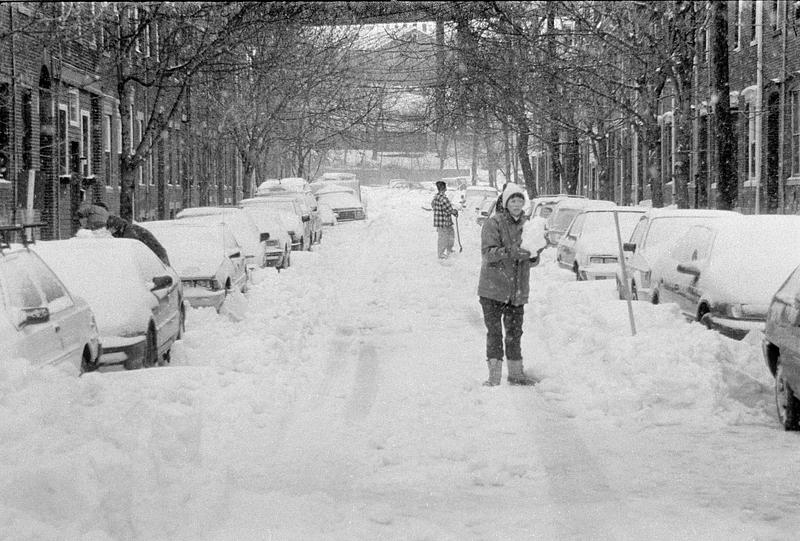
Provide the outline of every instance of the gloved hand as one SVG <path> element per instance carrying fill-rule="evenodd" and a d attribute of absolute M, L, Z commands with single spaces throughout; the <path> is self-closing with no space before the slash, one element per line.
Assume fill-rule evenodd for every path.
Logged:
<path fill-rule="evenodd" d="M 517 259 L 518 261 L 522 261 L 527 259 L 529 260 L 532 256 L 530 251 L 523 249 L 518 249 L 517 254 Z"/>
<path fill-rule="evenodd" d="M 531 253 L 527 250 L 522 249 L 514 247 L 510 247 L 508 250 L 509 256 L 512 260 L 519 261 L 523 261 L 523 260 L 531 258 Z"/>

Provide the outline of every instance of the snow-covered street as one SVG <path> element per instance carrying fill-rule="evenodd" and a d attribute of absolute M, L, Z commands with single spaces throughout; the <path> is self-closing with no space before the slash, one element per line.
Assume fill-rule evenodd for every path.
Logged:
<path fill-rule="evenodd" d="M 0 365 L 0 539 L 118 540 L 505 539 L 791 539 L 800 529 L 798 435 L 784 432 L 775 419 L 772 382 L 756 339 L 735 342 L 682 319 L 676 306 L 634 303 L 638 335 L 631 338 L 626 303 L 618 300 L 613 281 L 575 282 L 573 273 L 556 268 L 551 249 L 531 274 L 531 302 L 526 307 L 522 344 L 527 371 L 542 379 L 536 387 L 486 387 L 485 332 L 476 290 L 480 260 L 480 229 L 467 211 L 458 220 L 463 251 L 441 264 L 430 214 L 421 209 L 433 194 L 365 187 L 369 219 L 326 228 L 322 244 L 309 253 L 293 252 L 291 269 L 260 269 L 245 298 L 230 299 L 223 315 L 207 309 L 189 311 L 185 339 L 174 346 L 171 367 L 77 375 L 66 368 L 33 369 L 22 361 Z"/>

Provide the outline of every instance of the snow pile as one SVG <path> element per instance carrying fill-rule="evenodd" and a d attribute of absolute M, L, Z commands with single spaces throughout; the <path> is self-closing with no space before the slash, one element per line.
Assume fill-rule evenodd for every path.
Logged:
<path fill-rule="evenodd" d="M 769 376 L 755 340 L 735 342 L 683 320 L 675 306 L 634 303 L 638 335 L 631 337 L 626 303 L 618 300 L 612 281 L 580 282 L 554 262 L 554 250 L 544 250 L 531 278 L 531 300 L 525 311 L 523 350 L 527 370 L 543 379 L 535 388 L 485 387 L 485 330 L 476 292 L 480 259 L 480 227 L 471 219 L 459 223 L 464 251 L 439 265 L 431 215 L 419 209 L 431 196 L 413 191 L 364 188 L 371 205 L 369 219 L 326 229 L 324 242 L 311 252 L 294 252 L 289 270 L 259 269 L 246 296 L 233 295 L 225 310 L 189 309 L 184 339 L 173 346 L 171 367 L 77 375 L 63 367 L 35 369 L 22 360 L 3 362 L 0 376 L 0 538 L 104 540 L 331 539 L 464 539 L 577 538 L 604 525 L 611 538 L 670 538 L 706 534 L 750 505 L 763 514 L 750 529 L 735 521 L 720 536 L 786 538 L 794 530 L 788 519 L 770 520 L 767 502 L 755 488 L 763 486 L 764 434 L 775 425 Z M 707 461 L 705 476 L 722 460 L 724 481 L 713 504 L 697 505 L 695 486 L 709 487 L 704 476 L 688 487 L 682 461 L 699 457 Z M 642 446 L 668 425 L 688 456 L 656 455 L 660 468 L 652 468 L 651 455 L 631 453 L 631 441 Z M 635 536 L 620 501 L 630 505 L 630 515 L 649 517 L 647 535 Z M 736 460 L 754 479 L 731 488 L 728 467 Z M 742 424 L 758 434 L 745 433 L 728 456 L 717 453 Z M 772 483 L 792 483 L 778 462 L 768 473 Z M 686 448 L 687 435 L 702 431 L 716 439 Z M 788 440 L 780 455 L 789 457 L 797 442 Z M 637 474 L 605 479 L 618 469 Z M 649 501 L 647 494 L 668 485 Z"/>
<path fill-rule="evenodd" d="M 524 223 L 522 237 L 521 248 L 534 254 L 544 249 L 547 245 L 547 241 L 545 237 L 546 227 L 546 219 L 537 216 Z"/>

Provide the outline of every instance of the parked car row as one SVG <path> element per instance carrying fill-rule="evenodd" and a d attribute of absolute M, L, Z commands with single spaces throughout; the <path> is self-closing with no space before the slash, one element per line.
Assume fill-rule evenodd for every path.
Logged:
<path fill-rule="evenodd" d="M 239 207 L 208 207 L 183 209 L 174 220 L 153 221 L 137 224 L 152 234 L 168 253 L 170 266 L 163 263 L 147 245 L 136 239 L 113 238 L 104 228 L 96 232 L 82 231 L 73 239 L 12 244 L 8 238 L 27 239 L 35 226 L 0 226 L 0 336 L 7 356 L 24 358 L 37 365 L 67 362 L 86 372 L 114 364 L 129 369 L 160 365 L 169 361 L 172 345 L 183 336 L 187 307 L 210 307 L 219 311 L 230 292 L 247 290 L 252 272 L 263 267 L 289 268 L 292 249 L 309 249 L 322 241 L 324 224 L 332 225 L 339 222 L 330 207 L 319 202 L 303 179 L 280 179 L 278 188 L 261 185 L 258 196 L 242 202 Z"/>

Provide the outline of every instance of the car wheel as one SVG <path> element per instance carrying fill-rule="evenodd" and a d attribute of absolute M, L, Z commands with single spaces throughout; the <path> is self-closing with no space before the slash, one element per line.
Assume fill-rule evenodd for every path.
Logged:
<path fill-rule="evenodd" d="M 785 430 L 790 431 L 797 430 L 800 419 L 800 402 L 797 398 L 786 380 L 782 365 L 779 360 L 775 377 L 775 394 L 778 418 Z"/>
<path fill-rule="evenodd" d="M 146 339 L 146 346 L 144 354 L 141 360 L 137 363 L 129 363 L 127 360 L 124 365 L 126 370 L 152 367 L 156 365 L 158 360 L 158 352 L 156 332 L 152 325 L 150 325 L 147 332 Z"/>
<path fill-rule="evenodd" d="M 176 336 L 176 340 L 182 339 L 185 332 L 185 320 L 186 316 L 185 309 L 183 305 L 183 301 L 181 301 L 180 313 L 179 318 L 179 324 L 178 331 Z"/>
<path fill-rule="evenodd" d="M 92 360 L 90 350 L 87 346 L 84 350 L 82 358 L 81 367 L 81 372 L 91 372 L 97 370 L 99 363 L 99 359 L 100 353 L 98 352 L 97 359 Z"/>

